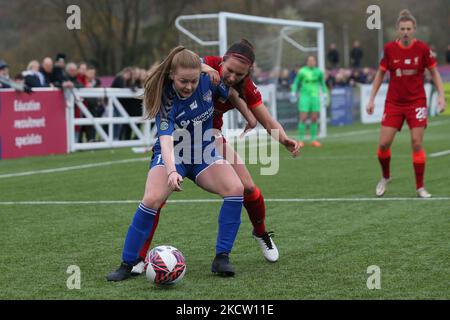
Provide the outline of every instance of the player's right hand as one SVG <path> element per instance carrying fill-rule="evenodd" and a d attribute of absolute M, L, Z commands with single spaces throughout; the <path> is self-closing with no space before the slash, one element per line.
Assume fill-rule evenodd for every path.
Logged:
<path fill-rule="evenodd" d="M 179 173 L 175 171 L 173 171 L 168 177 L 168 185 L 171 190 L 176 191 L 182 191 L 182 189 L 181 185 L 183 181 L 183 179 Z"/>
<path fill-rule="evenodd" d="M 374 101 L 369 101 L 369 103 L 367 105 L 366 110 L 367 114 L 372 115 L 374 111 L 375 105 Z"/>

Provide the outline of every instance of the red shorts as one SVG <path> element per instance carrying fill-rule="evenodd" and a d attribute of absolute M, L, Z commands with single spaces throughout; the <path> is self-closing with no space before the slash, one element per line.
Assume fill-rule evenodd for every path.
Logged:
<path fill-rule="evenodd" d="M 428 109 L 426 105 L 422 107 L 399 106 L 391 103 L 386 102 L 383 116 L 382 120 L 381 125 L 395 128 L 401 130 L 405 119 L 410 129 L 418 127 L 427 127 L 427 121 Z"/>

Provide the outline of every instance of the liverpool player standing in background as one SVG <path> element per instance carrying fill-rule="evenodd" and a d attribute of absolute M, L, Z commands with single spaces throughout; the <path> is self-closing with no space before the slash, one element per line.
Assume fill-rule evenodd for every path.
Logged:
<path fill-rule="evenodd" d="M 401 130 L 405 119 L 410 129 L 412 149 L 412 158 L 416 181 L 417 196 L 421 198 L 430 198 L 431 194 L 424 189 L 424 178 L 426 155 L 422 146 L 425 129 L 427 125 L 427 117 L 428 111 L 424 86 L 424 75 L 425 69 L 429 69 L 433 81 L 438 91 L 438 104 L 439 112 L 443 112 L 445 108 L 445 102 L 443 84 L 440 76 L 436 68 L 437 64 L 434 54 L 427 44 L 414 38 L 416 27 L 416 20 L 408 10 L 402 10 L 399 15 L 396 25 L 399 37 L 396 41 L 389 42 L 385 45 L 383 58 L 373 84 L 369 102 L 366 109 L 368 114 L 372 114 L 374 110 L 374 100 L 387 70 L 390 74 L 390 79 L 381 126 L 378 150 L 378 158 L 382 168 L 382 177 L 376 188 L 376 195 L 380 197 L 384 195 L 387 185 L 391 180 L 390 171 L 391 145 L 397 132 Z"/>

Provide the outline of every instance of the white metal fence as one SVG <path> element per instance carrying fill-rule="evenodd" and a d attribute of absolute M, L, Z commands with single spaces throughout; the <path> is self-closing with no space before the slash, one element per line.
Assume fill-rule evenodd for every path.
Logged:
<path fill-rule="evenodd" d="M 145 120 L 143 116 L 130 116 L 122 104 L 118 99 L 125 98 L 132 98 L 139 99 L 143 92 L 142 90 L 134 92 L 130 89 L 108 88 L 88 88 L 82 89 L 66 90 L 65 93 L 68 109 L 67 119 L 68 123 L 68 143 L 70 152 L 81 150 L 101 149 L 119 147 L 148 147 L 152 145 L 156 138 L 156 129 L 154 125 L 154 120 Z M 104 113 L 100 116 L 94 116 L 85 103 L 88 98 L 102 99 L 104 102 Z M 78 136 L 81 126 L 93 126 L 94 131 L 95 141 L 79 141 Z M 119 140 L 120 127 L 128 124 L 131 128 L 131 140 Z M 75 112 L 77 107 L 81 111 L 81 116 Z"/>

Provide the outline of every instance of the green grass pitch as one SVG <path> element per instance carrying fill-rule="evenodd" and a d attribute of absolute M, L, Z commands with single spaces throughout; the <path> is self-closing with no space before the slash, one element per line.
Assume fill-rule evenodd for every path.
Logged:
<path fill-rule="evenodd" d="M 119 265 L 125 234 L 138 202 L 142 197 L 148 164 L 148 155 L 133 154 L 130 149 L 107 150 L 66 155 L 0 161 L 0 299 L 271 299 L 450 299 L 450 155 L 428 158 L 425 178 L 427 189 L 436 198 L 429 200 L 416 199 L 410 148 L 409 130 L 405 128 L 397 137 L 392 148 L 391 172 L 394 178 L 383 200 L 374 199 L 374 191 L 381 172 L 376 157 L 379 125 L 353 126 L 329 129 L 329 137 L 323 140 L 323 148 L 304 147 L 301 157 L 294 159 L 281 147 L 279 172 L 273 176 L 260 176 L 261 165 L 250 165 L 249 169 L 267 201 L 267 228 L 276 232 L 274 240 L 280 252 L 280 260 L 273 264 L 266 262 L 251 234 L 251 225 L 244 209 L 242 215 L 242 223 L 231 258 L 237 272 L 235 278 L 222 278 L 212 275 L 210 268 L 214 253 L 219 202 L 191 203 L 168 203 L 162 212 L 159 225 L 152 246 L 170 244 L 183 251 L 187 262 L 187 272 L 180 284 L 165 288 L 151 286 L 143 275 L 120 283 L 108 283 L 104 276 Z M 450 118 L 439 117 L 432 120 L 426 132 L 424 145 L 428 155 L 450 149 Z M 183 192 L 175 194 L 170 199 L 220 199 L 185 181 Z M 69 265 L 78 265 L 81 271 L 81 289 L 68 290 L 66 283 L 70 275 L 66 272 Z M 372 265 L 379 266 L 381 273 L 381 289 L 369 290 L 366 284 L 369 276 L 366 269 Z M 55 172 L 43 170 L 109 162 L 99 166 Z M 136 202 L 94 203 L 100 200 L 132 200 Z M 94 201 L 81 204 L 70 203 L 58 204 L 54 201 Z M 30 175 L 8 175 L 30 171 L 40 171 Z M 39 201 L 39 204 L 25 204 L 24 201 Z M 287 203 L 276 199 L 292 199 Z M 141 158 L 136 161 L 116 161 Z"/>

